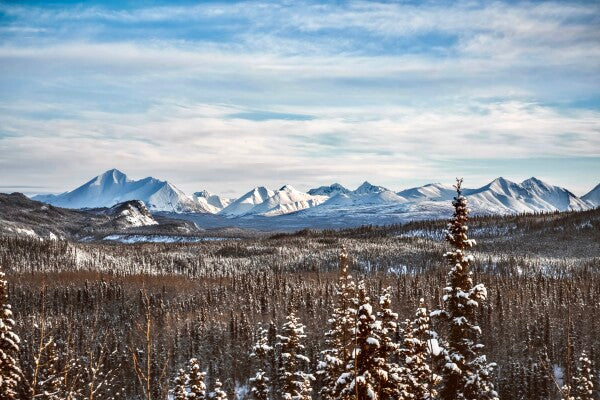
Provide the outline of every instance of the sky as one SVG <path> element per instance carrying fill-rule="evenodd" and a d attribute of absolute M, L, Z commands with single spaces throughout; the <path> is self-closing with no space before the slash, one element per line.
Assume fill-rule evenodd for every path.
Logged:
<path fill-rule="evenodd" d="M 0 192 L 50 193 L 68 191 L 110 168 L 118 168 L 134 179 L 150 176 L 167 180 L 189 193 L 204 189 L 230 196 L 240 195 L 255 186 L 278 187 L 288 183 L 301 190 L 338 182 L 353 189 L 365 180 L 397 190 L 433 182 L 451 183 L 457 175 L 464 177 L 466 187 L 478 187 L 501 175 L 516 182 L 534 176 L 582 195 L 600 182 L 600 2 L 355 1 L 181 2 L 6 2 L 0 0 Z"/>

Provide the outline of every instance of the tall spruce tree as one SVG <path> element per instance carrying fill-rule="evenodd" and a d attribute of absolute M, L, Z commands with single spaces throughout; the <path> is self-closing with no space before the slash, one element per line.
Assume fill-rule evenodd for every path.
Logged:
<path fill-rule="evenodd" d="M 274 349 L 268 344 L 268 330 L 260 327 L 258 333 L 259 337 L 256 343 L 253 347 L 251 355 L 257 365 L 257 371 L 254 377 L 250 379 L 252 397 L 256 400 L 267 400 L 269 397 L 269 384 L 270 380 L 265 371 L 270 356 Z"/>
<path fill-rule="evenodd" d="M 377 377 L 382 373 L 378 356 L 380 345 L 380 340 L 377 327 L 378 323 L 369 298 L 366 293 L 364 281 L 360 281 L 358 287 L 358 308 L 355 321 L 354 336 L 354 349 L 345 371 L 336 382 L 336 391 L 341 399 L 372 400 L 378 400 L 378 382 Z"/>
<path fill-rule="evenodd" d="M 206 388 L 205 379 L 206 373 L 201 370 L 199 362 L 196 358 L 192 358 L 189 363 L 189 389 L 188 398 L 196 400 L 202 400 L 206 399 Z"/>
<path fill-rule="evenodd" d="M 20 337 L 14 332 L 15 320 L 14 322 L 11 306 L 8 302 L 8 284 L 5 279 L 5 274 L 0 270 L 0 393 L 3 399 L 12 400 L 17 398 L 17 389 L 22 377 L 22 373 L 19 367 L 17 359 L 19 351 Z"/>
<path fill-rule="evenodd" d="M 185 371 L 183 369 L 179 369 L 177 375 L 174 380 L 173 400 L 187 400 L 187 390 L 186 386 L 189 378 Z"/>
<path fill-rule="evenodd" d="M 446 241 L 454 248 L 444 255 L 450 267 L 443 298 L 444 308 L 432 312 L 433 316 L 440 317 L 446 330 L 445 349 L 440 397 L 444 400 L 478 400 L 499 399 L 490 377 L 495 364 L 487 362 L 486 356 L 481 353 L 483 345 L 477 342 L 482 330 L 476 323 L 476 312 L 480 303 L 487 299 L 487 290 L 483 284 L 474 285 L 470 265 L 473 258 L 465 252 L 475 245 L 475 241 L 467 237 L 467 221 L 468 217 L 467 200 L 462 194 L 462 179 L 458 179 L 455 187 L 457 194 L 453 202 L 454 214 L 447 228 Z"/>
<path fill-rule="evenodd" d="M 400 367 L 396 361 L 400 345 L 397 343 L 398 323 L 398 314 L 392 311 L 391 306 L 391 289 L 388 287 L 383 290 L 379 298 L 379 309 L 377 313 L 378 323 L 375 327 L 377 331 L 377 335 L 380 339 L 380 344 L 376 359 L 378 367 L 376 370 L 377 374 L 375 377 L 377 382 L 377 394 L 380 399 L 397 399 L 401 397 L 401 392 L 406 388 L 401 379 Z"/>
<path fill-rule="evenodd" d="M 282 398 L 286 400 L 310 400 L 312 391 L 311 382 L 315 377 L 304 371 L 311 361 L 303 355 L 304 347 L 302 341 L 306 336 L 304 333 L 304 325 L 301 324 L 293 311 L 290 311 L 282 327 L 280 335 L 277 335 L 280 352 L 280 366 L 278 378 L 280 383 L 281 393 Z"/>
<path fill-rule="evenodd" d="M 339 276 L 337 286 L 337 303 L 329 321 L 330 328 L 325 335 L 325 350 L 321 351 L 322 358 L 317 367 L 317 374 L 320 378 L 321 384 L 320 397 L 325 400 L 331 400 L 336 399 L 335 384 L 350 360 L 353 344 L 353 331 L 357 307 L 356 300 L 356 285 L 348 270 L 348 253 L 344 246 L 339 255 Z"/>

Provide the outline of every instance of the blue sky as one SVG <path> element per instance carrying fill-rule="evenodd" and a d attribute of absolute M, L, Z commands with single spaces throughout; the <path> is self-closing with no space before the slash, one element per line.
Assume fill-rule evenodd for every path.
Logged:
<path fill-rule="evenodd" d="M 117 167 L 135 179 L 150 175 L 171 181 L 185 191 L 209 190 L 235 196 L 256 185 L 280 186 L 286 182 L 303 189 L 336 181 L 353 188 L 365 180 L 397 189 L 433 182 L 451 182 L 455 176 L 464 176 L 468 187 L 479 186 L 500 175 L 518 181 L 534 175 L 582 195 L 600 182 L 600 2 L 365 2 L 361 1 L 311 2 L 83 2 L 0 2 L 0 191 L 53 192 L 65 191 L 110 168 Z"/>

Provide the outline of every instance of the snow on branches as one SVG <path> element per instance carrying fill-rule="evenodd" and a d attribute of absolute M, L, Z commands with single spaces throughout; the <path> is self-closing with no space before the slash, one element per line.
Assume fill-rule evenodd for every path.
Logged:
<path fill-rule="evenodd" d="M 304 347 L 302 341 L 306 336 L 304 333 L 304 325 L 301 324 L 293 311 L 288 314 L 285 322 L 282 327 L 281 335 L 277 335 L 280 352 L 280 367 L 278 377 L 281 389 L 283 399 L 288 400 L 311 400 L 312 387 L 311 383 L 314 379 L 313 375 L 309 374 L 304 371 L 310 360 L 303 355 Z"/>
<path fill-rule="evenodd" d="M 17 357 L 19 352 L 20 337 L 13 331 L 15 324 L 11 307 L 8 303 L 7 282 L 4 278 L 5 274 L 0 271 L 0 391 L 3 399 L 11 400 L 17 398 L 17 387 L 21 381 L 22 373 L 18 365 Z"/>
<path fill-rule="evenodd" d="M 485 355 L 480 354 L 483 346 L 477 342 L 482 331 L 476 322 L 476 310 L 487 297 L 487 291 L 483 284 L 474 285 L 470 267 L 473 257 L 464 253 L 476 244 L 474 240 L 468 238 L 467 233 L 468 229 L 467 224 L 468 214 L 467 201 L 461 190 L 462 179 L 457 179 L 456 188 L 457 194 L 453 201 L 454 213 L 447 227 L 446 241 L 452 246 L 452 250 L 444 254 L 450 268 L 447 278 L 447 285 L 444 289 L 443 308 L 430 314 L 440 318 L 446 330 L 442 386 L 439 396 L 445 400 L 496 400 L 498 396 L 491 381 L 491 373 L 495 364 L 487 362 Z"/>

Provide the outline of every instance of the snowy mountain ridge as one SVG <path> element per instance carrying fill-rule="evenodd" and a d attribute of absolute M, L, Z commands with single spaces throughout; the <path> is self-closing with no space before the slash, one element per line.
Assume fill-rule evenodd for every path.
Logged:
<path fill-rule="evenodd" d="M 214 214 L 228 218 L 260 216 L 271 217 L 296 213 L 302 218 L 313 216 L 333 218 L 354 213 L 369 215 L 409 214 L 422 215 L 432 218 L 444 216 L 450 208 L 455 191 L 452 186 L 439 183 L 433 183 L 396 192 L 381 186 L 374 185 L 366 181 L 353 191 L 337 183 L 327 186 L 321 186 L 304 193 L 287 184 L 275 191 L 262 186 L 255 187 L 237 199 L 230 199 L 202 190 L 189 196 L 169 182 L 149 177 L 138 180 L 132 180 L 119 170 L 112 169 L 94 178 L 74 190 L 57 195 L 40 195 L 32 198 L 60 207 L 69 208 L 88 208 L 111 207 L 118 203 L 140 199 L 151 212 L 198 213 Z M 519 183 L 500 177 L 479 188 L 463 190 L 463 194 L 468 198 L 470 208 L 477 214 L 501 214 L 579 210 L 585 210 L 600 205 L 600 184 L 581 199 L 566 189 L 548 184 L 534 177 Z"/>
<path fill-rule="evenodd" d="M 596 187 L 589 192 L 580 198 L 595 207 L 600 207 L 600 185 L 599 183 Z"/>
<path fill-rule="evenodd" d="M 193 212 L 211 212 L 201 203 L 196 201 L 168 182 L 149 177 L 137 181 L 129 179 L 125 174 L 116 169 L 111 169 L 73 190 L 59 195 L 48 195 L 36 196 L 32 198 L 58 207 L 75 209 L 111 207 L 119 203 L 131 200 L 142 200 L 150 211 Z"/>

